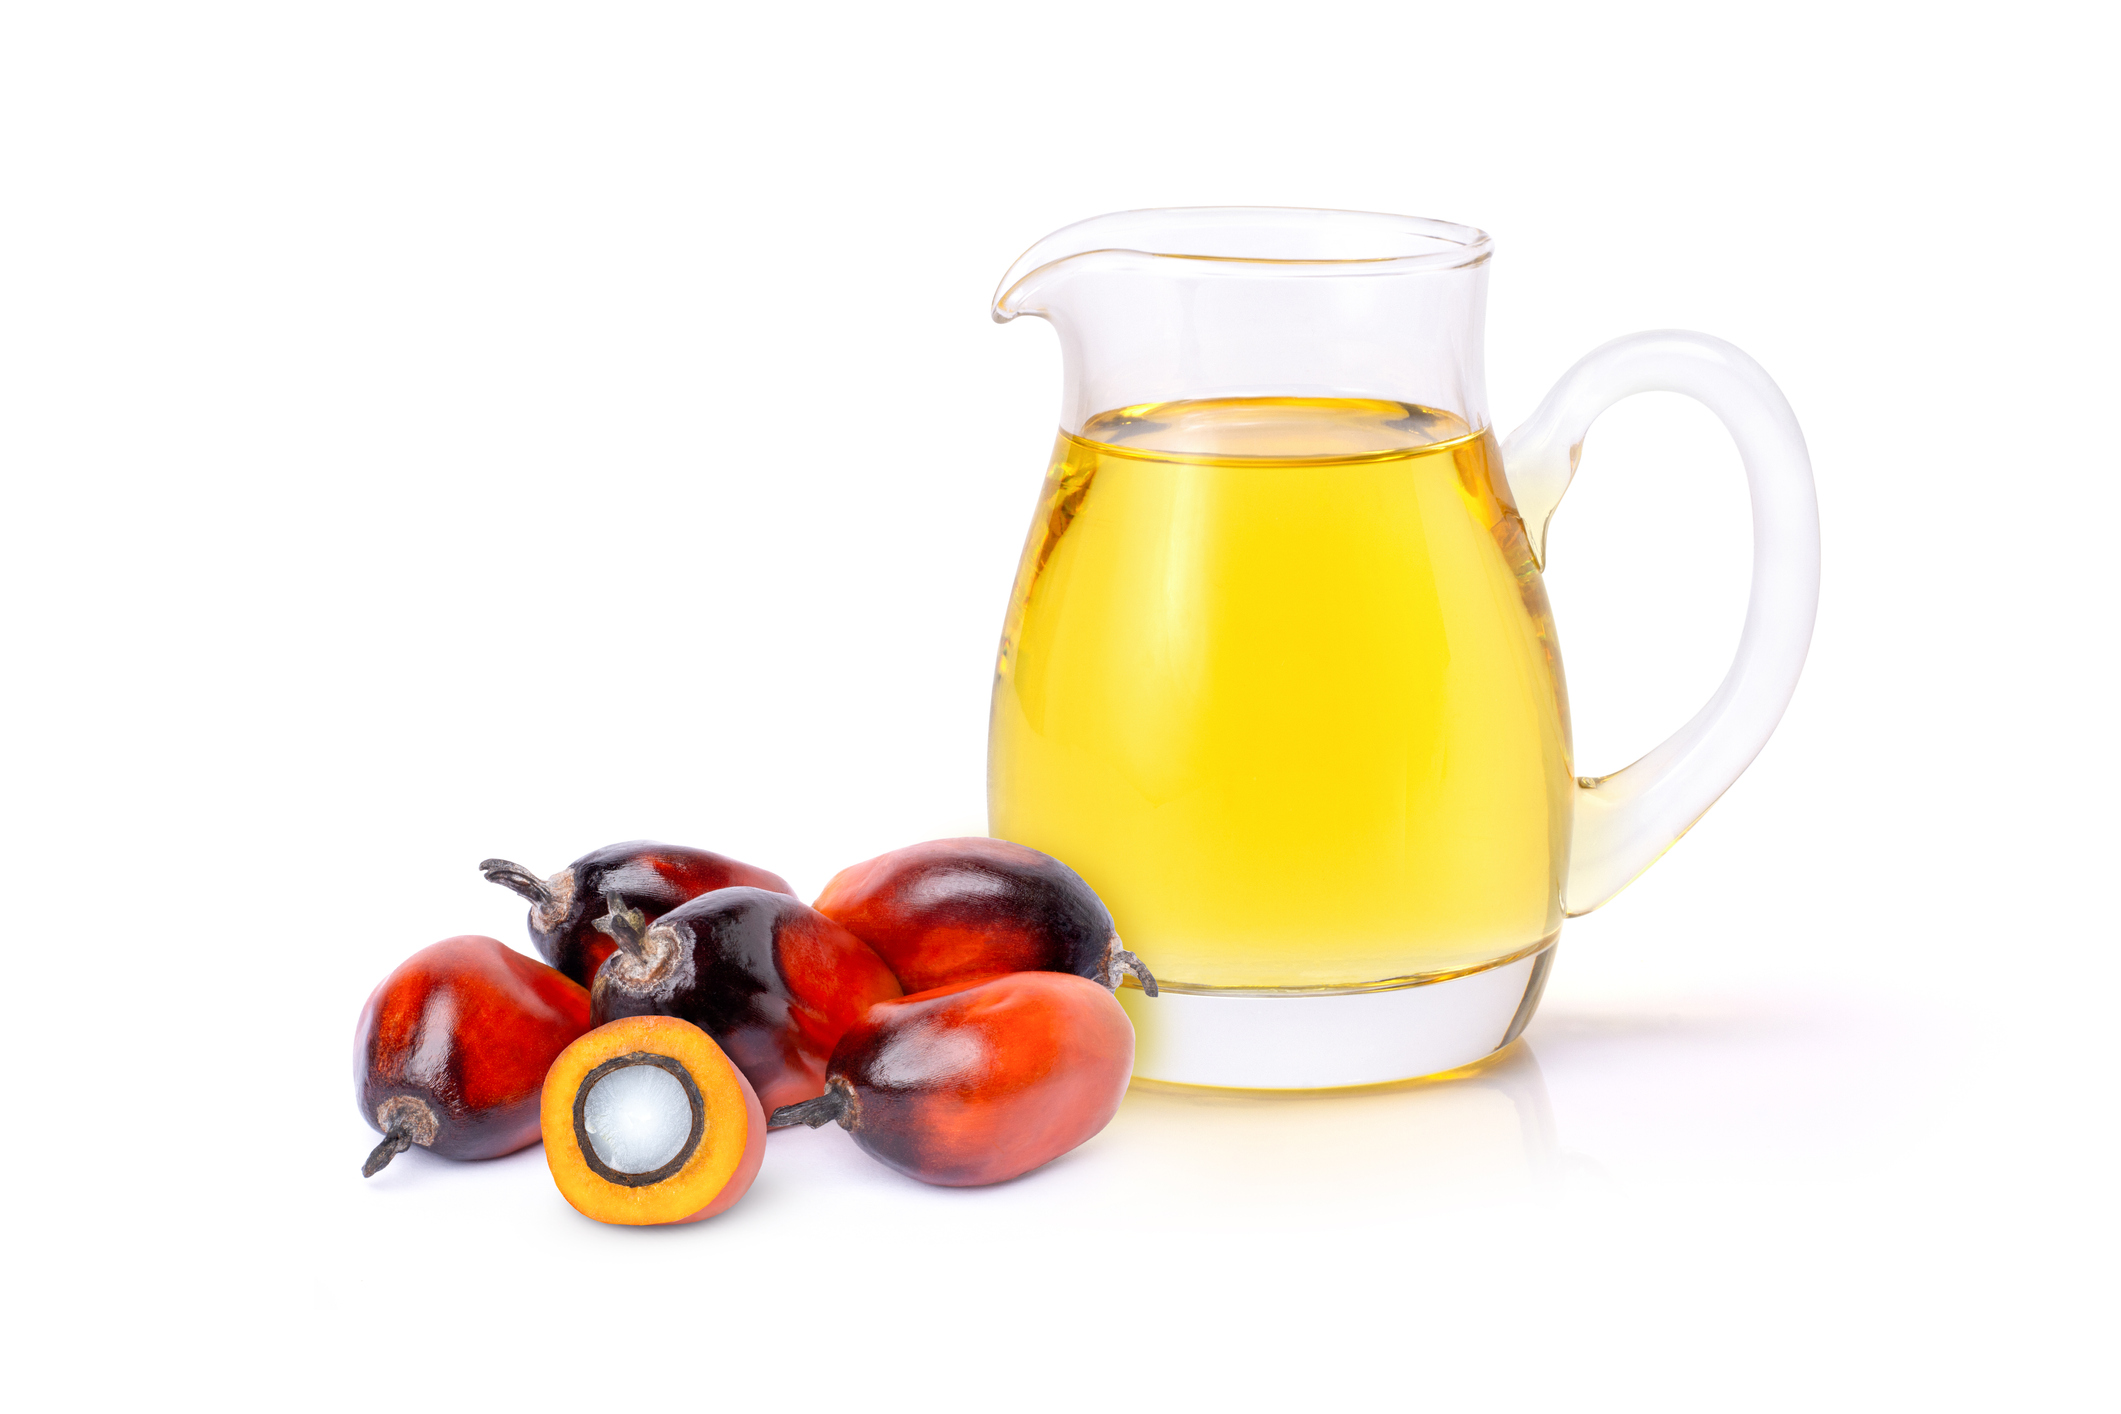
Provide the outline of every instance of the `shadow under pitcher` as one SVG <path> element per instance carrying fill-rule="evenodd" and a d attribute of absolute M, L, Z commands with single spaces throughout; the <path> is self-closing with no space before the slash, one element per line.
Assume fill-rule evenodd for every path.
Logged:
<path fill-rule="evenodd" d="M 1127 943 L 1159 977 L 1161 998 L 1121 992 L 1138 1029 L 1137 1075 L 1182 1083 L 1251 1088 L 1317 1088 L 1378 1083 L 1459 1068 L 1513 1041 L 1536 1007 L 1563 918 L 1599 907 L 1671 846 L 1746 767 L 1781 718 L 1806 654 L 1818 596 L 1818 529 L 1808 455 L 1789 406 L 1757 363 L 1721 340 L 1677 330 L 1633 335 L 1599 348 L 1568 371 L 1527 423 L 1499 446 L 1488 424 L 1481 353 L 1489 237 L 1469 227 L 1401 216 L 1270 207 L 1123 212 L 1070 226 L 1031 248 L 1002 279 L 993 317 L 1042 316 L 1061 334 L 1065 376 L 1060 431 L 1009 603 L 995 678 L 989 738 L 989 831 L 1064 859 L 1106 900 Z M 1594 780 L 1573 775 L 1565 679 L 1540 574 L 1546 529 L 1594 417 L 1619 399 L 1643 391 L 1683 392 L 1715 411 L 1737 443 L 1750 484 L 1754 539 L 1750 606 L 1734 663 L 1712 700 L 1675 735 L 1625 770 Z"/>

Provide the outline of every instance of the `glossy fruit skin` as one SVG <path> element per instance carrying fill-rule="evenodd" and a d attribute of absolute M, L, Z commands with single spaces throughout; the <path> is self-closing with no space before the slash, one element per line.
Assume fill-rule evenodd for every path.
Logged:
<path fill-rule="evenodd" d="M 813 906 L 869 943 L 893 970 L 909 993 L 1011 972 L 1055 970 L 1115 986 L 1110 960 L 1118 942 L 1110 913 L 1079 875 L 1055 858 L 1013 842 L 986 838 L 936 840 L 902 848 L 841 871 L 827 885 Z"/>
<path fill-rule="evenodd" d="M 553 906 L 532 906 L 527 919 L 531 938 L 548 963 L 587 988 L 616 944 L 593 926 L 607 910 L 606 893 L 615 890 L 652 923 L 668 911 L 703 894 L 732 886 L 751 886 L 793 896 L 793 888 L 777 874 L 707 850 L 640 840 L 610 845 L 580 857 L 553 881 L 567 880 Z"/>
<path fill-rule="evenodd" d="M 1134 1052 L 1134 1030 L 1112 992 L 1084 978 L 1056 972 L 1023 972 L 926 991 L 877 1005 L 841 1039 L 828 1068 L 832 1083 L 850 1086 L 854 1101 L 847 1127 L 861 1148 L 900 1173 L 940 1186 L 972 1186 L 1007 1181 L 1063 1155 L 1101 1131 L 1116 1112 L 1129 1082 Z"/>
<path fill-rule="evenodd" d="M 539 1099 L 546 1070 L 561 1051 L 591 1028 L 588 992 L 553 969 L 485 936 L 463 935 L 424 948 L 401 965 L 369 996 L 357 1024 L 354 1053 L 357 1099 L 363 1116 L 375 1128 L 378 1107 L 397 1094 L 425 1100 L 439 1123 L 430 1151 L 454 1159 L 483 1159 L 514 1152 L 540 1139 Z"/>
<path fill-rule="evenodd" d="M 592 1019 L 597 1026 L 625 1016 L 677 1016 L 705 1030 L 750 1082 L 766 1111 L 820 1095 L 832 1048 L 873 1002 L 899 997 L 903 989 L 888 968 L 863 941 L 791 896 L 758 888 L 738 887 L 705 894 L 665 914 L 650 930 L 645 945 L 665 964 L 646 970 L 624 955 L 599 972 L 592 994 Z"/>

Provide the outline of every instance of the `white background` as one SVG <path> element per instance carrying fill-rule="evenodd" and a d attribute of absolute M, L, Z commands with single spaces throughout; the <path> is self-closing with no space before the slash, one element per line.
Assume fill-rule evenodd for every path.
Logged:
<path fill-rule="evenodd" d="M 2114 357 L 2112 37 L 2097 6 L 1135 4 L 1055 6 L 11 6 L 0 21 L 0 475 L 5 481 L 5 817 L 10 933 L 6 1378 L 25 1408 L 106 1404 L 369 1408 L 2088 1407 L 2111 1395 L 2114 674 L 2109 584 Z M 991 1191 L 929 1190 L 871 1164 L 835 1130 L 779 1134 L 746 1202 L 695 1229 L 606 1230 L 561 1202 L 536 1151 L 469 1166 L 414 1152 L 366 1183 L 347 1050 L 361 999 L 405 954 L 448 934 L 485 931 L 526 948 L 519 904 L 474 871 L 492 853 L 550 870 L 605 841 L 649 835 L 722 849 L 816 889 L 837 867 L 916 839 L 982 831 L 985 697 L 1005 593 L 1051 437 L 1059 354 L 1044 327 L 987 322 L 993 281 L 1048 230 L 1115 208 L 1224 203 L 1332 206 L 1442 216 L 1493 231 L 1490 403 L 1506 431 L 1581 352 L 1634 328 L 1697 327 L 1737 342 L 1774 373 L 1808 432 L 1824 518 L 1824 598 L 1808 674 L 1777 738 L 1721 804 L 1635 888 L 1568 930 L 1546 1004 L 1514 1060 L 1479 1080 L 1328 1099 L 1131 1097 L 1111 1130 L 1051 1169 Z M 1617 769 L 1685 719 L 1721 676 L 1742 619 L 1748 530 L 1737 460 L 1707 413 L 1653 396 L 1600 421 L 1549 547 L 1584 773 Z"/>

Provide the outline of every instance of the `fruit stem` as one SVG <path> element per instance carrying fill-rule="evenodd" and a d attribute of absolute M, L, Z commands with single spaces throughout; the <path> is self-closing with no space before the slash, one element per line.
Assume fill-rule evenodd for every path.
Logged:
<path fill-rule="evenodd" d="M 816 1098 L 775 1109 L 769 1120 L 769 1128 L 800 1124 L 814 1129 L 830 1122 L 839 1122 L 843 1128 L 851 1128 L 852 1095 L 844 1081 L 836 1076 L 824 1093 Z"/>
<path fill-rule="evenodd" d="M 647 926 L 646 916 L 641 910 L 630 907 L 616 890 L 607 890 L 604 896 L 609 912 L 595 921 L 592 926 L 612 938 L 619 948 L 635 959 L 641 959 L 644 955 L 642 940 Z"/>
<path fill-rule="evenodd" d="M 489 858 L 481 862 L 479 866 L 483 876 L 489 881 L 504 886 L 535 905 L 544 905 L 553 901 L 553 892 L 544 881 L 521 865 L 505 859 Z"/>
<path fill-rule="evenodd" d="M 364 1178 L 372 1177 L 386 1167 L 396 1155 L 411 1147 L 414 1142 L 411 1126 L 406 1120 L 400 1118 L 393 1120 L 383 1139 L 372 1151 L 363 1165 L 362 1172 Z"/>
<path fill-rule="evenodd" d="M 1146 995 L 1151 998 L 1158 996 L 1158 985 L 1155 978 L 1139 957 L 1128 949 L 1118 946 L 1119 940 L 1116 934 L 1112 940 L 1114 947 L 1111 955 L 1113 970 L 1111 980 L 1116 991 L 1120 972 L 1131 973 L 1136 977 Z"/>

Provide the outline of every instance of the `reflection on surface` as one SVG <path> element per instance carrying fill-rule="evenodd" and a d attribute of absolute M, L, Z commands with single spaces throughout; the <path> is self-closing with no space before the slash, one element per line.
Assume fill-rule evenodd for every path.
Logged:
<path fill-rule="evenodd" d="M 1109 1132 L 1128 1150 L 1128 1186 L 1133 1200 L 1160 1203 L 1166 1221 L 1180 1221 L 1204 1207 L 1315 1202 L 1323 1195 L 1350 1203 L 1406 1195 L 1509 1196 L 1551 1186 L 1562 1168 L 1544 1077 L 1530 1047 L 1521 1041 L 1480 1063 L 1440 1077 L 1346 1090 L 1295 1092 L 1215 1090 L 1136 1080 Z"/>

